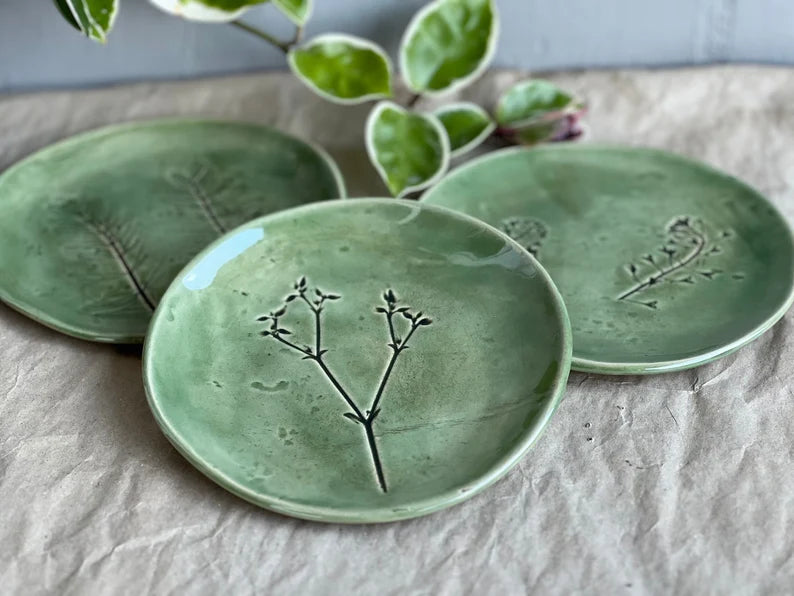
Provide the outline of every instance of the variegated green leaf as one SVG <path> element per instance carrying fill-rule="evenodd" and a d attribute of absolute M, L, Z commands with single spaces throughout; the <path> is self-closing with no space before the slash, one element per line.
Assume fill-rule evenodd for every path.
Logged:
<path fill-rule="evenodd" d="M 391 65 L 387 55 L 383 49 L 369 41 L 348 35 L 336 34 L 327 34 L 316 37 L 302 46 L 289 51 L 288 62 L 293 72 L 316 93 L 333 102 L 346 104 L 359 103 L 375 98 L 391 96 Z"/>
<path fill-rule="evenodd" d="M 284 14 L 298 26 L 303 26 L 308 20 L 311 15 L 313 5 L 312 0 L 273 0 L 274 5 L 280 9 Z"/>
<path fill-rule="evenodd" d="M 211 8 L 224 12 L 229 13 L 240 10 L 267 2 L 269 0 L 194 0 L 197 2 Z M 185 0 L 181 0 L 184 5 Z"/>
<path fill-rule="evenodd" d="M 81 28 L 74 15 L 70 6 L 66 0 L 53 0 L 55 4 L 59 11 L 66 21 L 76 29 L 80 31 Z"/>
<path fill-rule="evenodd" d="M 579 111 L 583 105 L 570 94 L 548 81 L 539 79 L 534 79 L 521 82 L 510 88 L 499 100 L 496 111 L 497 122 L 501 125 L 513 125 L 517 123 L 522 123 L 541 118 L 550 114 L 559 114 L 567 112 Z"/>
<path fill-rule="evenodd" d="M 118 0 L 55 0 L 56 6 L 67 21 L 91 39 L 104 43 L 109 32 L 113 26 L 118 8 Z"/>
<path fill-rule="evenodd" d="M 166 12 L 191 20 L 205 22 L 228 22 L 237 19 L 252 6 L 264 3 L 268 0 L 149 0 L 156 6 Z"/>
<path fill-rule="evenodd" d="M 462 102 L 445 105 L 434 112 L 446 131 L 450 142 L 451 156 L 455 157 L 473 149 L 484 141 L 495 128 L 495 124 L 487 112 L 481 106 L 468 102 Z"/>
<path fill-rule="evenodd" d="M 415 93 L 434 94 L 458 88 L 469 83 L 485 69 L 494 55 L 498 34 L 498 18 L 494 0 L 436 0 L 418 12 L 409 25 L 402 39 L 400 50 L 400 67 L 407 84 Z"/>
<path fill-rule="evenodd" d="M 374 108 L 368 119 L 366 129 L 366 146 L 371 161 L 393 195 L 400 196 L 425 188 L 440 179 L 448 167 L 450 152 L 448 139 L 443 127 L 435 116 L 410 112 L 389 101 L 382 101 Z"/>
<path fill-rule="evenodd" d="M 575 139 L 583 133 L 580 123 L 581 111 L 562 115 L 551 118 L 521 123 L 514 127 L 501 129 L 502 136 L 511 140 L 516 143 L 526 145 L 532 145 L 545 142 L 564 141 Z"/>
<path fill-rule="evenodd" d="M 569 93 L 559 88 L 549 81 L 537 79 L 518 83 L 508 90 L 499 101 L 496 112 L 501 134 L 517 143 L 531 145 L 549 141 L 566 140 L 580 136 L 579 120 L 585 105 Z"/>

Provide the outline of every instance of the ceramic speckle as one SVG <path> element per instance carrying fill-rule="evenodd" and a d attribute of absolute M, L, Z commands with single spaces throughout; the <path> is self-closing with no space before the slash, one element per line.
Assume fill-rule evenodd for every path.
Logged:
<path fill-rule="evenodd" d="M 320 203 L 255 220 L 226 235 L 194 259 L 174 281 L 157 310 L 145 345 L 144 374 L 150 405 L 165 434 L 192 463 L 218 483 L 255 504 L 293 516 L 328 521 L 357 522 L 389 521 L 422 515 L 462 501 L 486 487 L 512 467 L 536 439 L 561 397 L 569 369 L 570 331 L 563 303 L 544 270 L 510 239 L 478 221 L 447 210 L 394 199 L 359 199 Z"/>
<path fill-rule="evenodd" d="M 792 302 L 794 282 L 794 247 L 790 230 L 780 214 L 757 192 L 736 179 L 685 158 L 656 150 L 585 145 L 559 145 L 530 149 L 509 149 L 474 161 L 453 172 L 421 199 L 425 203 L 445 206 L 475 216 L 509 234 L 541 261 L 560 289 L 570 314 L 574 337 L 573 369 L 602 373 L 631 374 L 663 372 L 696 366 L 728 354 L 757 337 L 783 315 Z"/>
<path fill-rule="evenodd" d="M 0 175 L 0 298 L 14 308 L 55 329 L 81 338 L 112 342 L 140 342 L 160 296 L 185 263 L 216 237 L 253 217 L 316 200 L 339 198 L 345 191 L 334 163 L 315 148 L 270 128 L 243 123 L 196 121 L 162 121 L 101 129 L 64 141 L 31 156 Z"/>

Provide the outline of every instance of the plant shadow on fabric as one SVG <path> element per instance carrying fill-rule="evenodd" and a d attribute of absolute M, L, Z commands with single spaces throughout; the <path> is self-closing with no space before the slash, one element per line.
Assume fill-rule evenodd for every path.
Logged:
<path fill-rule="evenodd" d="M 329 350 L 324 347 L 322 331 L 322 314 L 328 303 L 341 299 L 339 294 L 326 293 L 316 287 L 309 291 L 305 275 L 294 284 L 293 290 L 278 309 L 266 315 L 258 317 L 257 321 L 267 324 L 268 328 L 262 331 L 261 336 L 271 338 L 301 355 L 303 360 L 313 361 L 350 409 L 342 415 L 352 423 L 361 426 L 364 431 L 378 483 L 382 492 L 387 492 L 387 484 L 374 432 L 373 425 L 381 410 L 380 404 L 390 377 L 401 354 L 409 348 L 409 342 L 418 328 L 432 325 L 432 320 L 419 312 L 414 313 L 409 306 L 402 306 L 392 289 L 387 289 L 382 296 L 384 305 L 376 307 L 375 312 L 384 316 L 388 329 L 388 346 L 391 351 L 391 356 L 381 377 L 370 406 L 367 410 L 360 407 L 330 369 L 325 357 Z M 313 345 L 299 344 L 288 338 L 293 333 L 282 322 L 293 303 L 305 306 L 313 317 L 315 332 Z M 399 330 L 401 318 L 408 324 L 403 338 Z"/>
<path fill-rule="evenodd" d="M 685 216 L 681 216 L 674 219 L 666 228 L 667 236 L 656 252 L 643 255 L 638 261 L 629 263 L 624 267 L 634 284 L 618 296 L 617 300 L 636 303 L 651 309 L 659 308 L 659 299 L 645 299 L 644 294 L 665 284 L 684 285 L 694 285 L 703 281 L 711 281 L 726 272 L 709 264 L 710 260 L 722 253 L 722 246 L 711 237 L 702 219 Z M 727 240 L 734 236 L 730 230 L 723 230 L 717 234 L 718 240 Z M 735 280 L 744 280 L 744 274 L 736 272 L 730 276 Z"/>

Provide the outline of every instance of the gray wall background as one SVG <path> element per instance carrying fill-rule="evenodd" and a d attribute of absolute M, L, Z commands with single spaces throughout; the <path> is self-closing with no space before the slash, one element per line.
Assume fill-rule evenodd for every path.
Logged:
<path fill-rule="evenodd" d="M 496 65 L 535 70 L 641 65 L 645 66 L 695 64 L 725 61 L 794 63 L 794 0 L 498 0 L 502 16 L 502 33 Z M 18 90 L 104 84 L 130 80 L 178 78 L 284 67 L 283 56 L 260 41 L 227 25 L 203 25 L 186 22 L 157 11 L 144 0 L 124 0 L 116 27 L 106 47 L 84 39 L 62 21 L 49 0 L 0 0 L 0 90 Z M 424 0 L 315 0 L 315 12 L 307 33 L 338 31 L 366 36 L 381 43 L 394 55 L 403 28 Z M 291 28 L 270 5 L 251 10 L 245 19 L 288 37 Z"/>

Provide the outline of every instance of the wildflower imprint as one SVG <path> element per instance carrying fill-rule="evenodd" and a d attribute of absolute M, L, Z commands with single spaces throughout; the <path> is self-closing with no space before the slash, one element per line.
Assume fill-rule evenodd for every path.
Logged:
<path fill-rule="evenodd" d="M 383 316 L 387 325 L 391 356 L 382 374 L 368 409 L 362 409 L 332 372 L 324 358 L 328 350 L 324 348 L 322 332 L 322 314 L 327 304 L 341 298 L 339 294 L 326 293 L 316 287 L 310 291 L 305 275 L 293 285 L 293 290 L 278 309 L 255 319 L 268 325 L 259 335 L 271 338 L 289 348 L 306 360 L 312 361 L 332 385 L 349 409 L 341 415 L 353 424 L 361 427 L 364 432 L 379 487 L 383 492 L 387 492 L 387 484 L 373 429 L 373 425 L 381 410 L 380 406 L 388 381 L 394 370 L 399 357 L 409 346 L 409 342 L 418 328 L 432 325 L 432 320 L 419 312 L 414 313 L 409 306 L 402 306 L 392 289 L 387 289 L 382 296 L 384 305 L 375 308 L 375 312 Z M 304 345 L 287 338 L 293 333 L 281 323 L 294 302 L 310 312 L 314 320 L 315 334 L 313 345 Z M 405 336 L 401 336 L 400 327 L 404 328 Z"/>
<path fill-rule="evenodd" d="M 520 216 L 513 216 L 502 219 L 499 223 L 498 228 L 517 242 L 535 257 L 539 257 L 539 252 L 545 239 L 548 235 L 548 229 L 546 225 L 539 220 L 533 218 Z"/>
<path fill-rule="evenodd" d="M 726 274 L 723 270 L 709 265 L 712 259 L 723 251 L 719 242 L 731 239 L 734 233 L 730 230 L 724 230 L 718 233 L 715 239 L 710 236 L 702 219 L 679 215 L 666 226 L 667 237 L 656 252 L 643 255 L 640 259 L 625 266 L 625 270 L 634 284 L 617 297 L 618 301 L 634 302 L 651 309 L 657 309 L 660 302 L 656 299 L 645 299 L 645 293 L 664 284 L 691 285 L 705 281 L 710 281 L 721 275 Z M 735 280 L 745 279 L 743 273 L 734 273 L 730 276 Z"/>

